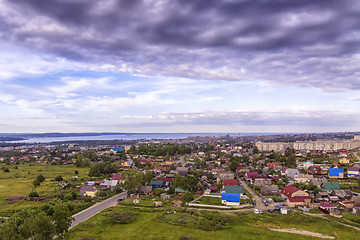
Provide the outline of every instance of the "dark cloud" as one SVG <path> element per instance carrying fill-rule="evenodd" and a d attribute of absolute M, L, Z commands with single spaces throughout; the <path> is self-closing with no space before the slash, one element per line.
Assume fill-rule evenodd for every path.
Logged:
<path fill-rule="evenodd" d="M 245 0 L 190 0 L 166 0 L 162 1 L 118 0 L 89 1 L 85 0 L 6 0 L 1 7 L 7 9 L 0 17 L 1 40 L 72 59 L 102 63 L 125 64 L 134 72 L 146 74 L 157 74 L 207 79 L 230 80 L 238 80 L 261 79 L 270 83 L 311 87 L 335 90 L 347 90 L 360 89 L 358 74 L 360 67 L 358 59 L 360 48 L 360 4 L 355 0 L 304 0 L 300 1 L 282 0 L 263 0 L 259 1 Z M 29 23 L 32 27 L 24 28 Z"/>

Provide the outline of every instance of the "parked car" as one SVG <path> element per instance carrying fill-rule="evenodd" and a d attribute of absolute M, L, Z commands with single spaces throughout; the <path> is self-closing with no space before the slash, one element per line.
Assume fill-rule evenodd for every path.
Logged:
<path fill-rule="evenodd" d="M 258 209 L 254 209 L 253 212 L 257 214 L 262 214 L 263 213 L 262 210 Z"/>

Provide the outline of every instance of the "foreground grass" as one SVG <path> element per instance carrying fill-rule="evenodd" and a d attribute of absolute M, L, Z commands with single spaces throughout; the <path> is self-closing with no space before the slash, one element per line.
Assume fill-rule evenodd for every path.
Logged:
<path fill-rule="evenodd" d="M 288 215 L 270 214 L 257 215 L 252 213 L 241 214 L 219 213 L 219 215 L 230 216 L 232 220 L 226 224 L 222 230 L 210 231 L 205 231 L 191 226 L 191 224 L 174 224 L 179 218 L 183 221 L 194 221 L 191 217 L 179 217 L 179 211 L 176 213 L 171 213 L 161 221 L 157 221 L 158 217 L 164 215 L 164 211 L 160 209 L 154 210 L 115 207 L 104 211 L 79 225 L 73 229 L 66 235 L 65 239 L 70 240 L 74 239 L 79 240 L 84 238 L 88 238 L 96 240 L 127 239 L 178 239 L 182 236 L 189 236 L 193 239 L 255 239 L 253 240 L 270 239 L 284 240 L 291 239 L 301 240 L 310 239 L 319 239 L 319 238 L 301 235 L 296 235 L 288 233 L 274 232 L 267 228 L 292 228 L 314 232 L 336 237 L 336 239 L 360 240 L 360 236 L 356 230 L 339 225 L 329 221 L 304 215 L 301 213 L 292 213 Z M 106 215 L 110 212 L 116 212 L 123 213 L 130 210 L 137 213 L 137 218 L 135 222 L 127 224 L 112 224 L 106 221 Z"/>

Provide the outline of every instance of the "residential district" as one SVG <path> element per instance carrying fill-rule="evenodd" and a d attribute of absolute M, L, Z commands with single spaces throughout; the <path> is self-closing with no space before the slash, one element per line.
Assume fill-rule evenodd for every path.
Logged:
<path fill-rule="evenodd" d="M 281 136 L 281 140 L 273 136 L 264 137 L 191 137 L 184 139 L 94 142 L 24 144 L 16 143 L 2 143 L 0 149 L 0 160 L 5 180 L 11 185 L 13 181 L 25 179 L 31 168 L 37 169 L 33 180 L 22 189 L 22 195 L 8 195 L 12 191 L 4 191 L 0 203 L 0 214 L 4 226 L 9 218 L 20 209 L 33 203 L 40 204 L 49 208 L 55 199 L 65 200 L 73 203 L 71 228 L 88 218 L 79 219 L 82 212 L 95 203 L 113 201 L 113 203 L 105 206 L 91 214 L 92 216 L 103 209 L 114 205 L 165 208 L 217 209 L 235 211 L 249 211 L 259 215 L 265 212 L 272 214 L 287 214 L 292 211 L 301 211 L 310 215 L 323 214 L 341 219 L 345 216 L 360 215 L 360 135 L 340 135 L 343 137 L 296 140 L 299 135 Z M 48 190 L 40 191 L 47 174 L 46 170 L 55 169 L 60 173 L 49 181 L 55 184 L 55 192 Z M 70 167 L 75 170 L 67 175 L 58 169 Z M 28 173 L 21 173 L 16 171 L 24 167 Z M 347 217 L 349 222 L 356 218 Z M 11 177 L 5 179 L 5 174 Z"/>

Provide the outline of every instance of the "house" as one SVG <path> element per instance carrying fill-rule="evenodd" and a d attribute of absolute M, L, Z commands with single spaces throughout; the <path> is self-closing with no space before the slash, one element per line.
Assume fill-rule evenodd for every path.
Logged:
<path fill-rule="evenodd" d="M 339 159 L 339 163 L 342 164 L 349 164 L 350 163 L 350 159 L 346 157 L 343 157 Z"/>
<path fill-rule="evenodd" d="M 240 205 L 240 201 L 241 195 L 240 193 L 222 193 L 221 196 L 222 205 L 231 206 L 233 206 Z"/>
<path fill-rule="evenodd" d="M 265 195 L 269 195 L 273 196 L 278 195 L 280 194 L 279 187 L 276 185 L 263 185 L 261 188 L 261 193 Z"/>
<path fill-rule="evenodd" d="M 125 169 L 130 169 L 134 167 L 135 165 L 133 161 L 134 160 L 128 159 L 122 164 L 122 167 Z"/>
<path fill-rule="evenodd" d="M 176 170 L 179 174 L 183 176 L 187 176 L 189 171 L 189 168 L 187 167 L 177 167 Z"/>
<path fill-rule="evenodd" d="M 246 178 L 250 179 L 254 179 L 259 177 L 259 176 L 258 172 L 247 172 L 245 175 Z"/>
<path fill-rule="evenodd" d="M 348 199 L 348 200 L 352 198 L 353 195 L 351 190 L 347 189 L 345 190 L 339 189 L 335 189 L 337 190 L 333 190 L 331 194 L 332 196 L 336 196 L 340 199 Z"/>
<path fill-rule="evenodd" d="M 116 187 L 118 183 L 118 180 L 109 180 L 105 179 L 103 183 L 100 183 L 101 188 L 102 187 L 109 188 Z"/>
<path fill-rule="evenodd" d="M 314 162 L 309 160 L 303 162 L 303 167 L 304 169 L 308 169 L 309 167 L 314 166 Z"/>
<path fill-rule="evenodd" d="M 273 169 L 271 168 L 278 167 L 281 165 L 278 163 L 268 163 L 268 168 Z"/>
<path fill-rule="evenodd" d="M 340 203 L 338 204 L 345 208 L 354 208 L 352 207 L 356 204 L 355 203 L 354 201 L 345 200 L 345 201 L 338 202 Z"/>
<path fill-rule="evenodd" d="M 322 167 L 316 166 L 310 166 L 308 169 L 308 173 L 311 174 L 321 174 L 322 169 L 320 168 Z"/>
<path fill-rule="evenodd" d="M 222 181 L 222 185 L 225 186 L 235 186 L 239 185 L 238 182 L 238 180 L 236 179 L 223 179 Z"/>
<path fill-rule="evenodd" d="M 234 173 L 230 172 L 226 172 L 222 173 L 218 173 L 218 177 L 223 180 L 226 179 L 234 179 L 235 175 L 234 177 Z"/>
<path fill-rule="evenodd" d="M 175 188 L 175 193 L 183 194 L 187 192 L 188 192 L 188 190 L 184 190 L 180 188 Z"/>
<path fill-rule="evenodd" d="M 141 186 L 139 190 L 139 193 L 143 194 L 148 195 L 152 193 L 152 186 Z"/>
<path fill-rule="evenodd" d="M 319 177 L 321 178 L 316 178 L 312 179 L 311 183 L 319 188 L 321 188 L 321 184 L 325 182 L 328 182 L 327 178 L 323 177 Z"/>
<path fill-rule="evenodd" d="M 353 209 L 352 213 L 358 215 L 360 215 L 360 206 L 354 206 Z"/>
<path fill-rule="evenodd" d="M 322 210 L 330 211 L 330 209 L 335 209 L 336 207 L 331 203 L 324 203 L 320 204 L 319 208 L 324 209 Z"/>
<path fill-rule="evenodd" d="M 329 178 L 344 178 L 344 169 L 342 168 L 329 168 Z"/>
<path fill-rule="evenodd" d="M 313 178 L 313 175 L 309 175 L 299 174 L 300 175 L 295 175 L 294 177 L 294 181 L 297 183 L 306 183 L 310 182 Z"/>
<path fill-rule="evenodd" d="M 325 191 L 329 192 L 335 190 L 340 190 L 341 188 L 338 182 L 325 182 L 321 184 L 320 187 L 322 191 Z"/>
<path fill-rule="evenodd" d="M 153 159 L 141 159 L 140 162 L 141 165 L 145 165 L 148 161 L 151 165 L 152 164 L 156 161 Z"/>
<path fill-rule="evenodd" d="M 306 192 L 291 185 L 289 185 L 281 189 L 281 193 L 283 196 L 284 197 L 288 198 L 303 197 L 308 196 L 310 195 Z"/>
<path fill-rule="evenodd" d="M 301 206 L 307 206 L 309 207 L 311 201 L 311 197 L 309 196 L 302 196 L 300 197 L 290 197 L 286 199 L 286 205 L 289 207 L 296 208 L 294 207 Z"/>
<path fill-rule="evenodd" d="M 341 211 L 337 209 L 330 209 L 329 213 L 330 213 L 331 216 L 338 217 L 342 217 L 343 215 Z"/>
<path fill-rule="evenodd" d="M 122 151 L 126 150 L 124 149 L 126 148 L 115 148 L 111 149 L 111 152 L 116 153 Z"/>
<path fill-rule="evenodd" d="M 272 180 L 271 179 L 263 178 L 256 178 L 254 182 L 254 185 L 260 187 L 264 185 L 270 185 L 272 184 Z"/>
<path fill-rule="evenodd" d="M 360 172 L 360 168 L 354 167 L 348 167 L 347 170 L 347 176 L 350 177 L 359 177 Z"/>
<path fill-rule="evenodd" d="M 294 175 L 298 175 L 300 174 L 298 169 L 286 169 L 285 172 L 285 176 L 289 178 L 293 178 L 292 179 L 296 176 Z"/>
<path fill-rule="evenodd" d="M 167 187 L 168 187 L 172 184 L 173 178 L 167 178 L 159 177 L 155 179 L 158 181 L 163 181 L 166 188 Z"/>
<path fill-rule="evenodd" d="M 243 195 L 244 192 L 242 186 L 224 186 L 223 190 L 222 191 L 222 192 L 229 193 L 240 193 L 238 194 Z"/>
<path fill-rule="evenodd" d="M 80 196 L 84 197 L 86 196 L 91 197 L 95 197 L 95 196 L 97 192 L 96 188 L 92 186 L 85 185 L 80 188 Z"/>
<path fill-rule="evenodd" d="M 217 186 L 210 186 L 209 189 L 211 192 L 212 193 L 216 193 L 217 191 Z"/>
<path fill-rule="evenodd" d="M 114 180 L 118 181 L 119 184 L 121 184 L 125 182 L 125 177 L 120 174 L 114 174 L 112 178 L 112 180 Z"/>
<path fill-rule="evenodd" d="M 149 184 L 151 186 L 154 188 L 165 188 L 165 186 L 164 181 L 151 180 Z"/>

